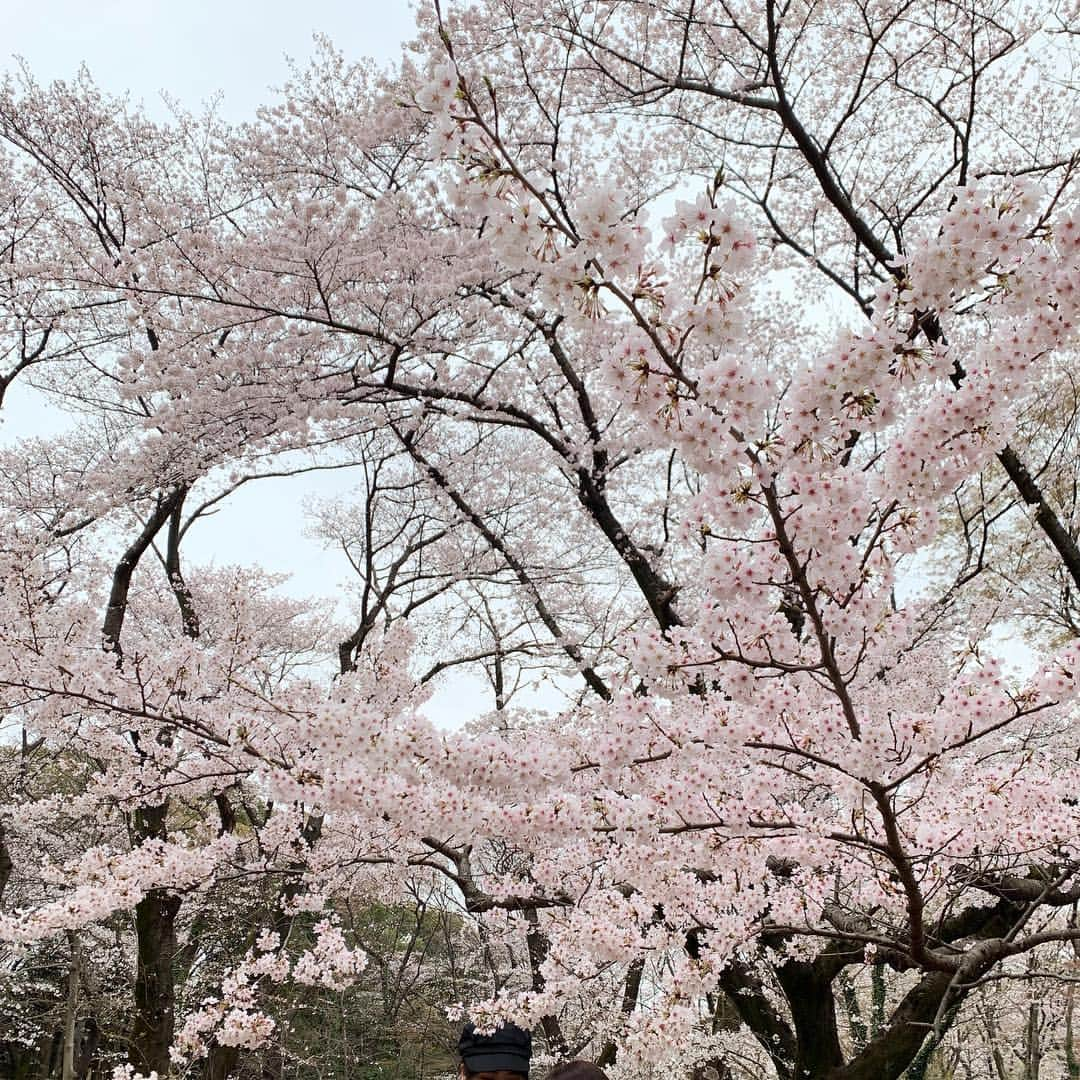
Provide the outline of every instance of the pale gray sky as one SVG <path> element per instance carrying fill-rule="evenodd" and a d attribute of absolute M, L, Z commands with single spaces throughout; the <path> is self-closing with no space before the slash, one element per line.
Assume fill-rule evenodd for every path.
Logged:
<path fill-rule="evenodd" d="M 313 33 L 326 33 L 348 58 L 367 56 L 386 61 L 399 54 L 401 42 L 412 35 L 413 12 L 407 0 L 228 0 L 2 0 L 3 18 L 0 30 L 0 66 L 11 68 L 14 56 L 23 56 L 40 81 L 71 77 L 85 61 L 100 86 L 116 94 L 129 90 L 134 100 L 142 100 L 150 113 L 157 113 L 162 90 L 193 110 L 220 91 L 223 115 L 234 120 L 247 119 L 258 105 L 269 100 L 268 86 L 281 84 L 287 75 L 286 54 L 300 61 L 310 56 Z"/>

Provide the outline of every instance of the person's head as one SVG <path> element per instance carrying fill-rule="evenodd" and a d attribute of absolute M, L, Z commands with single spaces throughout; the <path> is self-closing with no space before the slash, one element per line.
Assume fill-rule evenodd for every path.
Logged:
<path fill-rule="evenodd" d="M 473 1024 L 467 1024 L 461 1034 L 458 1046 L 461 1062 L 459 1069 L 460 1080 L 528 1080 L 529 1067 L 531 1055 L 531 1034 L 513 1024 L 504 1024 L 489 1035 L 478 1034 Z"/>
<path fill-rule="evenodd" d="M 555 1067 L 548 1075 L 547 1080 L 608 1080 L 604 1071 L 592 1063 L 582 1060 L 574 1060 Z"/>

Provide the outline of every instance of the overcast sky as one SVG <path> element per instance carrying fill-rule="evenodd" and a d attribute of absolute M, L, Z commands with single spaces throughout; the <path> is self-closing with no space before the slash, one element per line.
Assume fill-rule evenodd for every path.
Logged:
<path fill-rule="evenodd" d="M 310 56 L 313 33 L 326 33 L 348 58 L 368 56 L 385 61 L 397 56 L 402 41 L 412 35 L 413 13 L 407 0 L 113 0 L 0 0 L 3 16 L 0 37 L 3 67 L 10 68 L 16 55 L 24 58 L 40 81 L 71 77 L 85 61 L 99 85 L 115 93 L 129 92 L 156 114 L 162 90 L 193 110 L 220 91 L 223 115 L 235 120 L 247 119 L 258 105 L 270 99 L 266 88 L 283 83 L 287 73 L 286 55 L 302 60 Z"/>

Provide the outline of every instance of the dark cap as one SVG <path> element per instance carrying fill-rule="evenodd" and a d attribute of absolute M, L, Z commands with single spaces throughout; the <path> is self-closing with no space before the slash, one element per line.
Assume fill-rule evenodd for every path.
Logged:
<path fill-rule="evenodd" d="M 469 1073 L 508 1070 L 528 1077 L 531 1052 L 531 1034 L 513 1024 L 505 1024 L 490 1034 L 477 1034 L 474 1024 L 465 1025 L 459 1040 L 458 1051 Z"/>

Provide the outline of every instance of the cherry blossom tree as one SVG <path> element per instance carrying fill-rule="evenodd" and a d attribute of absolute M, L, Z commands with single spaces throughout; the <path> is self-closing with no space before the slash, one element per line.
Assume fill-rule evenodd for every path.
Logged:
<path fill-rule="evenodd" d="M 1053 972 L 1077 935 L 1076 640 L 1041 641 L 1024 671 L 996 649 L 1030 572 L 1080 586 L 1068 446 L 1075 412 L 1047 400 L 1075 371 L 1080 245 L 1073 69 L 1076 11 L 1005 3 L 549 3 L 484 1 L 420 12 L 418 40 L 391 73 L 348 63 L 328 46 L 251 125 L 230 131 L 211 118 L 155 127 L 102 98 L 90 83 L 7 86 L 1 102 L 10 276 L 2 295 L 9 368 L 86 417 L 78 433 L 34 454 L 46 465 L 3 505 L 10 541 L 0 679 L 11 715 L 50 754 L 71 744 L 105 765 L 86 796 L 125 807 L 131 840 L 122 854 L 85 853 L 64 896 L 3 916 L 6 940 L 33 941 L 134 909 L 140 945 L 131 1064 L 146 1070 L 186 1063 L 267 1037 L 260 990 L 287 977 L 337 987 L 363 964 L 331 918 L 299 957 L 285 948 L 297 914 L 337 898 L 441 876 L 490 942 L 525 960 L 488 1000 L 462 1003 L 475 1019 L 538 1025 L 553 1056 L 589 1053 L 627 1077 L 771 1069 L 780 1080 L 898 1077 L 917 1067 L 986 984 Z M 181 564 L 182 539 L 240 485 L 276 473 L 342 466 L 364 478 L 356 505 L 320 508 L 318 525 L 357 574 L 356 619 L 327 646 L 318 608 L 277 599 L 265 585 Z M 172 1025 L 171 953 L 180 898 L 240 866 L 287 881 L 218 999 Z M 490 672 L 495 708 L 440 726 L 423 709 L 432 682 L 472 664 Z M 243 854 L 231 794 L 247 783 L 285 810 L 251 824 L 261 841 Z M 555 714 L 506 694 L 507 660 L 564 695 Z M 876 980 L 873 1027 L 843 1022 L 859 978 Z M 219 812 L 176 842 L 170 823 L 179 801 Z M 1027 560 L 996 536 L 1024 516 Z M 992 570 L 1012 591 L 983 588 Z"/>

